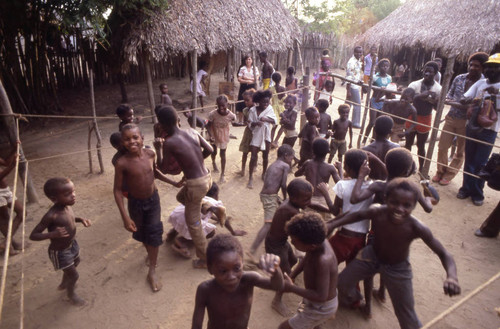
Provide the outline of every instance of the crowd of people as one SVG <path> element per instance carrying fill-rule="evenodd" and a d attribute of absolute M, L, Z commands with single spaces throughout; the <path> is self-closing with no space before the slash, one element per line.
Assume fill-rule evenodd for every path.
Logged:
<path fill-rule="evenodd" d="M 258 55 L 263 66 L 258 70 L 250 56 L 245 56 L 237 74 L 240 85 L 235 113 L 230 112 L 228 96 L 221 95 L 216 98 L 216 109 L 210 111 L 205 119 L 193 115 L 188 109 L 183 112 L 191 126 L 203 129 L 180 129 L 178 111 L 173 108 L 166 84 L 160 84 L 161 102 L 155 109 L 158 122 L 155 126 L 153 148 L 146 145 L 132 108 L 121 104 L 116 111 L 120 119 L 119 130 L 111 136 L 111 143 L 117 150 L 112 162 L 115 169 L 114 196 L 124 227 L 146 248 L 148 270 L 147 279 L 153 292 L 161 291 L 162 283 L 156 272 L 159 247 L 163 242 L 163 226 L 159 195 L 155 181 L 159 180 L 180 189 L 177 195 L 178 206 L 169 217 L 170 228 L 166 240 L 177 254 L 191 259 L 190 240 L 194 246 L 197 258 L 193 262 L 194 268 L 206 268 L 214 278 L 199 284 L 194 301 L 193 328 L 201 328 L 206 310 L 208 317 L 208 328 L 248 328 L 254 286 L 276 291 L 270 305 L 280 314 L 288 318 L 278 328 L 315 328 L 335 316 L 339 305 L 359 309 L 366 318 L 371 318 L 371 297 L 384 303 L 387 289 L 401 328 L 418 328 L 422 325 L 415 312 L 409 251 L 411 242 L 419 238 L 439 257 L 445 270 L 444 293 L 451 296 L 460 294 L 456 265 L 452 256 L 425 225 L 411 214 L 418 204 L 428 213 L 439 201 L 439 194 L 428 184 L 422 189 L 408 178 L 422 168 L 427 140 L 441 89 L 437 75 L 441 67 L 435 60 L 424 64 L 422 79 L 410 83 L 398 99 L 391 92 L 390 60 L 378 58 L 376 46 L 363 58 L 363 47 L 356 47 L 347 67 L 347 102 L 337 107 L 338 117 L 334 121 L 327 111 L 331 104 L 335 80 L 329 75 L 331 60 L 326 52 L 320 60 L 320 73 L 315 76 L 314 104 L 305 110 L 306 123 L 297 129 L 300 112 L 297 108 L 299 83 L 293 67 L 288 67 L 284 86 L 264 51 Z M 470 104 L 482 108 L 487 99 L 493 112 L 499 112 L 500 54 L 474 53 L 468 59 L 468 73 L 456 76 L 447 97 L 452 106 L 447 116 L 439 144 L 437 171 L 431 181 L 447 186 L 465 161 L 463 184 L 456 196 L 461 199 L 471 198 L 474 205 L 482 206 L 484 181 L 475 177 L 488 160 L 500 125 L 500 119 L 481 129 L 467 124 L 467 110 Z M 49 255 L 55 269 L 64 271 L 59 289 L 66 290 L 70 301 L 78 306 L 86 303 L 74 290 L 78 279 L 79 247 L 75 239 L 77 222 L 90 227 L 90 220 L 74 216 L 72 206 L 75 202 L 75 186 L 68 178 L 55 177 L 45 182 L 44 193 L 54 203 L 30 235 L 31 240 L 50 240 Z M 253 190 L 258 154 L 262 153 L 262 188 L 259 194 L 264 213 L 264 221 L 249 250 L 245 254 L 237 237 L 248 233 L 234 228 L 218 195 L 219 187 L 213 182 L 214 174 L 219 172 L 215 155 L 220 157 L 219 185 L 226 183 L 226 152 L 231 138 L 230 129 L 241 125 L 245 127 L 239 146 L 242 156 L 241 176 L 245 176 L 248 157 L 250 152 L 247 187 Z M 362 89 L 358 83 L 371 77 L 374 85 L 383 88 L 371 97 L 371 111 L 362 149 L 352 149 L 353 129 L 361 128 L 361 106 Z M 0 163 L 6 167 L 0 174 L 0 206 L 2 219 L 8 207 L 15 205 L 4 178 L 11 171 L 16 157 L 14 153 Z M 475 235 L 493 237 L 499 234 L 499 204 Z M 299 312 L 292 316 L 282 299 L 283 293 L 294 293 L 304 298 Z M 267 275 L 242 270 L 245 259 L 258 265 Z M 195 83 L 201 101 L 206 72 L 202 69 Z M 231 234 L 216 234 L 211 219 L 226 227 Z M 419 160 L 417 166 L 410 152 L 416 137 Z M 380 272 L 380 286 L 372 295 L 373 276 Z M 448 151 L 456 137 L 456 151 L 448 167 Z M 22 210 L 16 204 L 15 234 Z M 269 153 L 277 147 L 276 160 L 269 165 Z M 206 168 L 204 160 L 212 156 L 212 171 Z M 297 157 L 294 148 L 297 138 L 302 139 Z M 295 278 L 303 272 L 303 286 L 295 283 Z M 258 259 L 259 248 L 264 241 L 265 253 Z M 346 268 L 339 274 L 338 264 L 346 261 Z M 296 166 L 294 179 L 288 182 L 288 176 Z M 359 288 L 359 281 L 364 281 L 364 295 Z M 183 175 L 176 181 L 167 175 Z M 13 240 L 13 249 L 20 249 L 17 241 Z M 398 66 L 396 75 L 400 80 L 402 73 Z M 404 138 L 405 148 L 398 144 Z M 368 138 L 373 128 L 373 138 Z"/>

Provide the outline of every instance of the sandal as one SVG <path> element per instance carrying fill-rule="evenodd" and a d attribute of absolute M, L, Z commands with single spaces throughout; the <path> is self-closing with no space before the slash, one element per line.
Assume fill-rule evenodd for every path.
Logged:
<path fill-rule="evenodd" d="M 432 182 L 436 183 L 441 181 L 442 180 L 440 175 L 436 174 L 432 179 Z"/>
<path fill-rule="evenodd" d="M 446 179 L 443 179 L 439 180 L 439 185 L 445 186 L 450 184 L 451 182 L 451 181 Z"/>

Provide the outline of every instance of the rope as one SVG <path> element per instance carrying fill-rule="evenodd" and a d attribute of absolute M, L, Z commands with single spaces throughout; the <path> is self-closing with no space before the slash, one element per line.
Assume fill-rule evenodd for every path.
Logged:
<path fill-rule="evenodd" d="M 1 281 L 0 286 L 0 322 L 1 324 L 4 298 L 8 264 L 12 237 L 11 238 L 14 215 L 14 199 L 12 205 L 10 211 L 6 241 L 4 260 L 3 264 Z M 16 162 L 14 172 L 14 184 L 12 193 L 15 199 L 17 188 L 17 182 L 19 166 L 19 156 L 16 156 Z M 17 138 L 19 142 L 19 118 L 16 118 L 17 134 Z M 18 142 L 16 145 L 16 154 L 20 154 L 19 153 L 20 146 Z"/>
<path fill-rule="evenodd" d="M 23 206 L 22 223 L 22 234 L 21 247 L 22 245 L 21 254 L 21 278 L 20 295 L 20 329 L 24 329 L 24 269 L 25 263 L 24 265 L 25 247 L 25 235 L 26 211 L 27 193 L 28 179 L 28 168 L 29 162 L 26 162 L 26 168 L 24 178 Z"/>
<path fill-rule="evenodd" d="M 432 320 L 423 326 L 422 329 L 427 329 L 431 327 L 441 320 L 446 316 L 459 307 L 471 298 L 477 294 L 481 291 L 500 277 L 500 272 L 496 274 L 487 281 L 475 289 L 464 297 L 459 301 L 444 311 Z"/>

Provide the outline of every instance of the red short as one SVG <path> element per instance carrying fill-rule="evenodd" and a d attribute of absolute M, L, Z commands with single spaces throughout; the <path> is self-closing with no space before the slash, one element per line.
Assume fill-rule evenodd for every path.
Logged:
<path fill-rule="evenodd" d="M 420 123 L 415 126 L 415 130 L 419 133 L 425 133 L 430 131 L 431 130 L 432 120 L 432 114 L 428 114 L 430 115 L 423 116 L 417 115 L 417 122 Z M 405 125 L 405 129 L 409 129 L 412 123 L 411 123 L 407 121 Z M 423 124 L 427 126 L 424 126 L 419 124 Z"/>
<path fill-rule="evenodd" d="M 345 261 L 348 263 L 355 258 L 357 254 L 365 245 L 366 237 L 352 237 L 344 235 L 337 231 L 334 236 L 329 239 L 329 241 L 334 251 L 337 258 L 338 263 Z"/>

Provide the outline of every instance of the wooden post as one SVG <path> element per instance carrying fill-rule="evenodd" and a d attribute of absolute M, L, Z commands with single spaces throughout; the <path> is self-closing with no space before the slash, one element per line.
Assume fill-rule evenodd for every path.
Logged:
<path fill-rule="evenodd" d="M 436 141 L 437 137 L 438 130 L 441 120 L 443 110 L 445 103 L 446 96 L 448 92 L 449 87 L 453 73 L 453 69 L 455 61 L 455 56 L 451 56 L 453 57 L 448 57 L 445 72 L 444 74 L 442 87 L 438 103 L 432 131 L 428 149 L 427 151 L 426 158 L 431 159 L 433 154 Z M 422 170 L 423 177 L 428 177 L 430 166 L 431 161 L 426 159 L 425 159 Z"/>
<path fill-rule="evenodd" d="M 304 89 L 302 91 L 302 99 L 300 115 L 300 129 L 301 131 L 306 122 L 305 114 L 305 110 L 309 107 L 309 100 L 310 96 L 309 87 L 309 80 L 310 68 L 306 67 L 305 71 L 305 75 L 303 77 L 303 85 Z"/>
<path fill-rule="evenodd" d="M 230 50 L 226 50 L 226 57 L 227 55 L 226 62 L 226 70 L 227 76 L 226 81 L 229 82 L 231 81 L 232 77 L 232 70 L 231 59 L 232 49 Z"/>
<path fill-rule="evenodd" d="M 29 203 L 38 203 L 38 197 L 30 174 L 28 172 L 27 178 L 27 182 L 24 182 L 25 174 L 27 169 L 26 166 L 26 159 L 23 150 L 22 145 L 19 145 L 19 174 L 22 181 L 27 184 L 27 197 Z M 14 118 L 14 116 L 4 116 L 3 118 L 5 126 L 8 130 L 9 141 L 12 146 L 16 145 L 18 133 Z M 13 115 L 13 113 L 11 105 L 1 79 L 0 80 L 0 110 L 2 114 Z"/>
<path fill-rule="evenodd" d="M 156 116 L 154 112 L 155 104 L 153 86 L 152 78 L 151 69 L 150 55 L 149 52 L 145 52 L 144 58 L 144 62 L 146 77 L 147 82 L 148 100 L 149 102 L 150 110 L 152 117 L 152 123 L 157 123 L 157 120 Z"/>
<path fill-rule="evenodd" d="M 259 88 L 259 84 L 258 82 L 256 70 L 257 60 L 255 56 L 256 53 L 255 50 L 252 50 L 252 60 L 254 79 L 255 89 L 258 90 Z M 262 72 L 261 73 L 262 75 Z"/>
<path fill-rule="evenodd" d="M 304 71 L 304 66 L 301 53 L 301 50 L 299 46 L 298 41 L 296 44 L 297 48 L 297 52 L 300 65 L 302 73 L 306 71 Z M 305 74 L 309 77 L 309 73 Z"/>
<path fill-rule="evenodd" d="M 104 168 L 101 151 L 102 144 L 102 140 L 99 128 L 98 127 L 96 115 L 95 99 L 94 90 L 94 86 L 93 71 L 92 64 L 89 64 L 89 77 L 90 91 L 91 103 L 93 118 L 93 124 L 96 135 L 97 141 L 96 147 L 97 149 L 97 154 L 100 167 L 100 174 L 104 173 Z"/>
<path fill-rule="evenodd" d="M 368 89 L 366 95 L 365 105 L 361 124 L 361 128 L 360 130 L 361 134 L 358 136 L 357 147 L 358 148 L 360 148 L 363 133 L 365 130 L 365 124 L 370 104 L 371 90 L 372 89 L 373 75 L 375 64 L 376 56 L 374 60 L 374 58 L 372 58 L 372 63 L 370 71 L 370 76 L 368 85 Z"/>
<path fill-rule="evenodd" d="M 293 57 L 293 49 L 288 49 L 287 60 L 286 64 L 287 68 L 291 66 L 292 61 Z"/>
<path fill-rule="evenodd" d="M 192 108 L 197 108 L 198 106 L 197 84 L 197 73 L 198 69 L 197 64 L 197 51 L 195 48 L 192 52 L 192 56 L 191 60 L 192 66 L 192 74 L 193 78 L 192 83 L 193 87 L 192 90 Z M 196 110 L 194 110 L 193 112 L 192 110 L 193 119 L 192 128 L 196 130 Z"/>
<path fill-rule="evenodd" d="M 410 48 L 410 56 L 408 70 L 409 68 L 408 80 L 408 84 L 412 82 L 415 68 L 415 64 L 414 53 Z"/>

